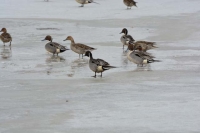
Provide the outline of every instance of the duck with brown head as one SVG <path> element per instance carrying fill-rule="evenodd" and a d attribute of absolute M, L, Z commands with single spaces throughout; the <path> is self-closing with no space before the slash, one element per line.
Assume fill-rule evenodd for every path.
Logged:
<path fill-rule="evenodd" d="M 127 40 L 129 42 L 134 42 L 135 41 L 131 35 L 128 35 L 128 30 L 125 28 L 123 28 L 121 32 L 120 33 L 120 34 L 123 33 L 125 34 L 121 36 L 120 41 L 121 41 L 123 45 L 123 49 L 124 49 L 124 45 L 128 46 Z"/>
<path fill-rule="evenodd" d="M 95 48 L 88 46 L 84 44 L 79 43 L 75 43 L 75 42 L 72 36 L 68 36 L 65 40 L 62 41 L 64 41 L 68 40 L 71 41 L 71 45 L 70 46 L 71 50 L 78 54 L 79 54 L 79 59 L 81 54 L 83 59 L 83 53 L 84 55 L 86 51 L 90 51 L 97 50 Z"/>
<path fill-rule="evenodd" d="M 58 56 L 58 54 L 63 52 L 67 50 L 70 50 L 66 48 L 66 47 L 55 42 L 51 42 L 53 41 L 53 38 L 49 35 L 48 35 L 45 37 L 46 38 L 41 41 L 45 41 L 46 40 L 51 41 L 45 45 L 45 49 L 49 52 L 54 54 L 52 55 L 57 54 Z"/>
<path fill-rule="evenodd" d="M 85 56 L 91 57 L 90 58 L 89 63 L 89 67 L 94 73 L 95 71 L 95 75 L 92 77 L 96 78 L 96 73 L 101 73 L 101 78 L 102 76 L 102 72 L 103 72 L 112 68 L 117 68 L 113 66 L 109 66 L 111 65 L 107 62 L 101 59 L 94 59 L 91 52 L 89 51 L 88 50 L 85 54 Z"/>
<path fill-rule="evenodd" d="M 12 38 L 10 34 L 8 32 L 7 34 L 7 29 L 6 28 L 2 28 L 0 32 L 4 32 L 0 35 L 0 38 L 4 44 L 5 47 L 5 43 L 11 42 L 10 43 L 9 47 L 10 45 L 11 47 Z"/>

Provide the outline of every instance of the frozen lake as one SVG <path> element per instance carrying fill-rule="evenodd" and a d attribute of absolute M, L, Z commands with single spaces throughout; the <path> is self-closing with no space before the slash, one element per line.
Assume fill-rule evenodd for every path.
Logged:
<path fill-rule="evenodd" d="M 149 0 L 138 1 L 138 8 L 133 7 L 132 10 L 127 10 L 122 1 L 116 2 L 116 0 L 96 0 L 99 4 L 93 4 L 87 5 L 83 8 L 73 0 L 50 0 L 50 2 L 45 2 L 42 0 L 0 0 L 0 28 L 5 27 L 13 38 L 12 48 L 4 47 L 2 42 L 0 42 L 0 111 L 0 133 L 48 133 L 52 132 L 59 133 L 130 133 L 134 132 L 141 133 L 199 133 L 200 129 L 199 125 L 200 121 L 200 64 L 199 60 L 200 56 L 200 17 L 199 0 L 155 0 L 150 2 Z M 94 74 L 88 67 L 88 58 L 79 59 L 78 55 L 69 50 L 61 54 L 57 57 L 47 53 L 44 47 L 47 42 L 40 42 L 48 34 L 52 36 L 54 41 L 63 44 L 69 48 L 70 41 L 62 42 L 69 35 L 73 36 L 76 42 L 84 43 L 98 49 L 92 53 L 95 58 L 102 58 L 118 68 L 107 71 L 103 74 L 103 78 L 97 77 L 96 79 L 92 78 Z M 137 66 L 127 60 L 126 53 L 123 52 L 119 34 L 124 27 L 126 27 L 135 40 L 145 40 L 157 42 L 158 49 L 148 51 L 156 56 L 161 62 L 152 64 L 143 68 Z"/>

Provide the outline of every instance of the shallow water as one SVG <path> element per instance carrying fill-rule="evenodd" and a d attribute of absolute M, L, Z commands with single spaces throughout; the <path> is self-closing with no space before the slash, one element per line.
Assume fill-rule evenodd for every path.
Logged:
<path fill-rule="evenodd" d="M 52 15 L 46 19 L 42 18 L 45 13 L 29 12 L 29 10 L 24 14 L 19 13 L 27 8 L 21 8 L 15 15 L 11 14 L 16 10 L 16 6 L 10 5 L 14 8 L 9 11 L 5 8 L 0 8 L 0 27 L 7 27 L 8 31 L 13 37 L 12 47 L 0 45 L 0 118 L 0 132 L 5 133 L 15 132 L 16 133 L 36 132 L 41 133 L 56 132 L 63 133 L 68 132 L 77 133 L 81 132 L 90 133 L 119 133 L 123 132 L 154 133 L 186 133 L 191 132 L 198 133 L 200 129 L 199 125 L 200 121 L 200 90 L 200 76 L 199 72 L 200 68 L 199 56 L 200 58 L 199 31 L 200 13 L 193 9 L 182 10 L 184 7 L 173 11 L 175 12 L 172 17 L 170 13 L 164 12 L 169 8 L 174 9 L 177 1 L 172 5 L 170 0 L 165 0 L 160 3 L 157 0 L 157 5 L 152 7 L 143 1 L 140 5 L 143 10 L 137 19 L 131 17 L 127 19 L 119 15 L 113 16 L 103 16 L 103 14 L 98 14 L 92 18 L 91 14 L 81 21 L 82 17 L 69 15 L 69 19 L 62 18 L 54 12 L 47 10 Z M 40 41 L 46 36 L 50 34 L 55 41 L 70 48 L 70 41 L 62 42 L 68 35 L 72 35 L 76 42 L 84 43 L 98 49 L 93 52 L 93 57 L 104 59 L 117 68 L 104 72 L 102 77 L 93 78 L 94 73 L 88 68 L 88 58 L 79 59 L 78 55 L 69 50 L 56 56 L 46 52 L 44 47 L 47 42 Z M 144 67 L 138 67 L 127 60 L 126 55 L 119 40 L 121 35 L 119 33 L 126 24 L 130 34 L 137 40 L 143 40 L 156 41 L 159 48 L 148 51 L 154 55 L 163 62 L 150 64 Z M 63 0 L 53 1 L 47 3 L 39 1 L 29 1 L 21 0 L 23 5 L 33 4 L 30 9 L 37 5 L 43 7 L 42 4 L 49 4 L 43 9 L 37 11 L 46 10 L 48 6 L 56 4 L 58 7 Z M 144 11 L 156 11 L 157 6 L 161 8 L 167 7 L 162 12 L 150 17 L 144 15 Z M 79 10 L 78 5 L 70 0 L 71 5 L 65 5 L 71 9 L 69 12 L 75 12 Z M 87 12 L 98 6 L 102 8 L 102 5 L 87 5 L 82 9 Z M 116 12 L 117 6 L 113 6 L 113 11 L 110 6 L 111 14 Z M 12 1 L 3 1 L 0 7 Z M 65 10 L 63 4 L 58 12 Z M 190 4 L 196 4 L 197 0 L 193 0 Z M 188 1 L 184 0 L 181 4 L 185 5 Z M 125 9 L 123 3 L 119 9 Z M 9 12 L 6 16 L 1 11 Z M 139 9 L 130 10 L 137 13 Z M 164 2 L 170 4 L 165 6 Z M 97 2 L 107 2 L 103 0 Z M 102 17 L 106 19 L 98 20 Z M 122 14 L 127 11 L 123 10 Z"/>

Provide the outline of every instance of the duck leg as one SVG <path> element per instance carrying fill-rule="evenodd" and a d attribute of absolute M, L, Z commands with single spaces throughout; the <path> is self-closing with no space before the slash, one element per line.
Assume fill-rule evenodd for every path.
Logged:
<path fill-rule="evenodd" d="M 79 7 L 84 7 L 84 4 L 83 4 Z"/>
<path fill-rule="evenodd" d="M 83 53 L 82 55 L 82 60 L 83 58 Z"/>
<path fill-rule="evenodd" d="M 101 73 L 101 78 L 102 76 L 102 71 Z"/>
<path fill-rule="evenodd" d="M 96 77 L 96 71 L 94 76 L 91 77 L 97 78 Z"/>

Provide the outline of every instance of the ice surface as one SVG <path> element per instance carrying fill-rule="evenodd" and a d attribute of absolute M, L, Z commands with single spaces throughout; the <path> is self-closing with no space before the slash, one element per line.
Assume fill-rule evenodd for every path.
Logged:
<path fill-rule="evenodd" d="M 133 7 L 131 10 L 127 10 L 122 1 L 112 0 L 95 0 L 101 5 L 95 4 L 85 5 L 84 9 L 77 6 L 81 6 L 73 0 L 50 0 L 50 2 L 45 2 L 42 0 L 0 0 L 0 27 L 6 27 L 13 38 L 12 48 L 4 47 L 0 41 L 0 133 L 7 133 L 85 133 L 188 133 L 199 133 L 200 129 L 199 125 L 200 121 L 200 72 L 200 44 L 199 33 L 200 14 L 199 9 L 200 4 L 199 0 L 137 0 L 138 4 L 138 8 Z M 88 68 L 88 58 L 79 59 L 77 55 L 70 50 L 63 53 L 58 56 L 53 56 L 45 51 L 44 47 L 47 42 L 40 42 L 47 35 L 51 35 L 54 41 L 69 47 L 70 41 L 62 42 L 69 35 L 73 36 L 76 42 L 84 43 L 97 48 L 93 53 L 94 58 L 100 58 L 104 59 L 117 68 L 103 73 L 103 78 L 98 77 L 95 79 L 91 77 L 94 73 Z M 161 62 L 152 64 L 143 68 L 137 66 L 127 60 L 126 53 L 123 52 L 119 34 L 124 27 L 128 28 L 130 34 L 137 40 L 147 40 L 157 42 L 158 49 L 148 51 L 156 56 Z"/>

